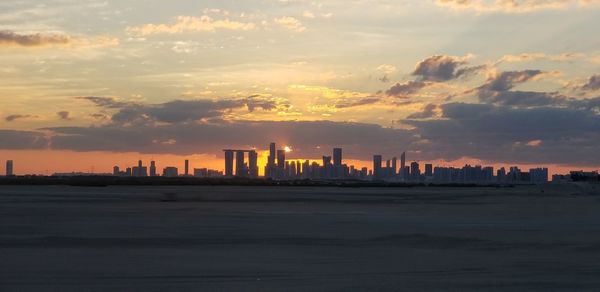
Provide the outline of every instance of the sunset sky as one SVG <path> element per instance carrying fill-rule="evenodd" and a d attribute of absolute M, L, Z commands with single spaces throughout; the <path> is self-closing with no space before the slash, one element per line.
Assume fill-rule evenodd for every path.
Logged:
<path fill-rule="evenodd" d="M 555 171 L 600 168 L 600 0 L 223 0 L 2 0 L 0 4 L 0 160 L 14 159 L 17 173 L 44 173 L 76 171 L 110 172 L 113 165 L 134 165 L 138 159 L 156 159 L 160 167 L 183 164 L 183 159 L 190 158 L 194 167 L 222 168 L 222 148 L 255 148 L 263 152 L 271 141 L 292 148 L 291 158 L 316 159 L 337 147 L 344 147 L 344 157 L 359 165 L 368 165 L 374 153 L 390 158 L 407 151 L 408 159 L 447 165 L 470 163 L 497 165 L 549 166 Z"/>

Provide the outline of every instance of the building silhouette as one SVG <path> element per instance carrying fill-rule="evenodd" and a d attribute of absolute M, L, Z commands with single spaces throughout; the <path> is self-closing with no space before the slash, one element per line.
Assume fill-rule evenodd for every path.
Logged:
<path fill-rule="evenodd" d="M 14 176 L 14 164 L 13 160 L 7 160 L 6 163 L 6 176 L 9 177 Z"/>

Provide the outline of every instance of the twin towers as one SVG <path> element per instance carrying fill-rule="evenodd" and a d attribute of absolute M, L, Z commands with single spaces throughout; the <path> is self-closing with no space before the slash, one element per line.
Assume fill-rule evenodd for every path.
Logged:
<path fill-rule="evenodd" d="M 225 157 L 225 177 L 233 177 L 234 175 L 237 177 L 245 177 L 256 178 L 259 176 L 258 159 L 258 155 L 256 150 L 240 150 L 224 149 Z M 245 163 L 245 154 L 248 153 L 248 164 Z M 234 172 L 234 157 L 235 158 L 235 174 Z"/>

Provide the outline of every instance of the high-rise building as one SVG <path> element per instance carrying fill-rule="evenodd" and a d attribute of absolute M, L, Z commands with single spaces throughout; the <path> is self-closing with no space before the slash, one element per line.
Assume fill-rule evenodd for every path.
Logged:
<path fill-rule="evenodd" d="M 411 171 L 411 179 L 414 181 L 420 181 L 420 177 L 421 173 L 419 163 L 417 162 L 412 162 L 411 165 L 410 169 Z"/>
<path fill-rule="evenodd" d="M 405 173 L 406 163 L 406 152 L 403 152 L 401 155 L 400 175 L 401 175 L 403 179 L 407 179 L 407 174 Z"/>
<path fill-rule="evenodd" d="M 189 160 L 186 159 L 185 162 L 185 176 L 189 176 L 190 172 L 189 174 Z"/>
<path fill-rule="evenodd" d="M 7 160 L 6 163 L 6 176 L 14 176 L 14 164 L 13 160 Z"/>
<path fill-rule="evenodd" d="M 238 151 L 236 151 L 236 176 L 241 177 L 246 177 L 247 175 L 247 171 L 245 161 L 245 152 L 240 150 Z"/>
<path fill-rule="evenodd" d="M 397 174 L 397 159 L 398 161 L 397 157 L 393 157 L 392 159 L 391 172 L 391 176 L 394 176 L 394 178 Z"/>
<path fill-rule="evenodd" d="M 276 163 L 276 144 L 274 143 L 270 143 L 270 148 L 268 160 L 268 164 L 274 166 Z"/>
<path fill-rule="evenodd" d="M 250 177 L 255 178 L 257 178 L 259 174 L 258 163 L 258 155 L 256 151 L 255 150 L 251 150 L 248 155 L 249 165 L 249 173 Z"/>
<path fill-rule="evenodd" d="M 113 176 L 120 176 L 120 170 L 119 166 L 114 166 L 113 169 Z"/>
<path fill-rule="evenodd" d="M 163 177 L 170 177 L 168 178 L 178 177 L 178 168 L 174 167 L 165 167 L 163 171 Z"/>
<path fill-rule="evenodd" d="M 224 150 L 225 156 L 225 176 L 228 177 L 233 177 L 233 173 L 234 155 L 234 151 L 232 150 Z"/>
<path fill-rule="evenodd" d="M 268 161 L 267 160 L 267 165 L 265 167 L 265 177 L 271 178 L 275 177 L 277 171 L 276 163 L 277 153 L 276 148 L 276 144 L 274 143 L 270 143 Z"/>
<path fill-rule="evenodd" d="M 152 177 L 156 177 L 157 175 L 157 170 L 156 163 L 155 161 L 151 161 L 150 170 L 150 176 Z"/>
<path fill-rule="evenodd" d="M 374 179 L 380 179 L 382 176 L 382 156 L 380 155 L 374 155 L 373 160 L 374 165 L 373 168 L 373 175 Z"/>
<path fill-rule="evenodd" d="M 428 177 L 432 177 L 433 175 L 433 165 L 431 164 L 426 164 L 425 167 L 425 176 Z"/>
<path fill-rule="evenodd" d="M 548 168 L 536 168 L 534 169 L 530 169 L 530 182 L 534 184 L 544 184 L 548 182 L 549 175 L 548 174 Z"/>
<path fill-rule="evenodd" d="M 342 165 L 342 149 L 340 148 L 334 148 L 333 151 L 333 165 L 337 167 L 338 167 Z"/>
<path fill-rule="evenodd" d="M 285 169 L 286 158 L 286 154 L 285 150 L 278 150 L 276 151 L 277 155 L 277 165 L 279 169 Z"/>

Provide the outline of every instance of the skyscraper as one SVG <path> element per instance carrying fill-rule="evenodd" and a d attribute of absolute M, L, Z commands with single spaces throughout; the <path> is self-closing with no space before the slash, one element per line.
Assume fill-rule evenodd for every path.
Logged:
<path fill-rule="evenodd" d="M 233 175 L 234 154 L 234 151 L 232 150 L 224 150 L 225 156 L 225 176 L 228 177 L 232 177 Z"/>
<path fill-rule="evenodd" d="M 285 168 L 286 157 L 285 150 L 277 150 L 277 164 L 278 168 L 283 169 Z"/>
<path fill-rule="evenodd" d="M 185 176 L 189 176 L 189 160 L 186 159 L 185 162 L 185 169 L 184 167 L 185 172 L 184 174 Z"/>
<path fill-rule="evenodd" d="M 236 176 L 243 177 L 247 176 L 246 170 L 245 159 L 245 155 L 244 151 L 243 151 L 239 150 L 241 151 L 236 151 Z"/>
<path fill-rule="evenodd" d="M 382 156 L 380 155 L 374 155 L 373 160 L 374 165 L 373 168 L 373 175 L 374 179 L 380 179 L 382 175 L 381 171 L 382 165 Z"/>
<path fill-rule="evenodd" d="M 276 144 L 274 143 L 270 143 L 268 161 L 267 160 L 267 165 L 265 167 L 265 176 L 269 178 L 273 178 L 276 174 L 276 154 L 277 156 L 276 148 Z"/>
<path fill-rule="evenodd" d="M 403 178 L 406 179 L 406 173 L 405 175 L 404 170 L 406 166 L 406 152 L 404 152 L 401 154 L 401 158 L 400 173 Z"/>
<path fill-rule="evenodd" d="M 342 149 L 340 148 L 334 148 L 333 151 L 333 163 L 335 167 L 338 167 L 342 165 Z"/>
<path fill-rule="evenodd" d="M 276 144 L 274 143 L 270 143 L 270 150 L 268 160 L 268 165 L 274 166 L 276 162 Z"/>
<path fill-rule="evenodd" d="M 120 176 L 120 170 L 119 166 L 114 166 L 113 169 L 113 176 Z"/>
<path fill-rule="evenodd" d="M 432 177 L 433 175 L 433 165 L 431 164 L 426 164 L 425 167 L 425 176 L 428 177 Z"/>
<path fill-rule="evenodd" d="M 397 174 L 397 159 L 398 161 L 397 157 L 393 157 L 392 161 L 391 170 L 391 176 L 395 177 Z"/>
<path fill-rule="evenodd" d="M 421 173 L 419 163 L 417 162 L 412 162 L 411 165 L 410 169 L 411 173 L 411 179 L 414 181 L 420 181 L 420 177 Z"/>
<path fill-rule="evenodd" d="M 249 164 L 249 173 L 250 177 L 255 178 L 257 178 L 259 173 L 258 164 L 257 159 L 258 161 L 258 155 L 256 151 L 252 150 L 253 151 L 250 151 L 248 156 Z"/>
<path fill-rule="evenodd" d="M 150 175 L 151 177 L 155 177 L 157 176 L 157 172 L 156 163 L 155 161 L 151 161 L 150 170 Z"/>
<path fill-rule="evenodd" d="M 7 160 L 6 163 L 6 176 L 14 176 L 14 164 L 13 160 Z"/>

